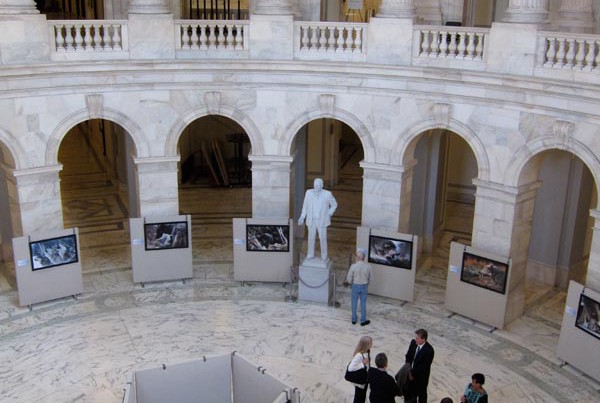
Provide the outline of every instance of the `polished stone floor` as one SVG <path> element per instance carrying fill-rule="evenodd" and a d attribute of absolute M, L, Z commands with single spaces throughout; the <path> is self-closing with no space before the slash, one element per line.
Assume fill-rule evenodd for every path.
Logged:
<path fill-rule="evenodd" d="M 360 212 L 360 178 L 349 168 L 334 193 L 341 206 L 330 231 L 332 255 L 337 275 L 337 307 L 299 301 L 289 303 L 290 284 L 272 283 L 240 283 L 232 280 L 231 218 L 250 215 L 250 189 L 212 189 L 198 185 L 180 188 L 181 210 L 193 214 L 194 277 L 191 281 L 148 284 L 144 287 L 132 282 L 129 254 L 126 195 L 114 187 L 90 157 L 79 165 L 66 166 L 62 179 L 65 226 L 75 225 L 80 228 L 84 291 L 77 299 L 67 298 L 35 305 L 32 310 L 19 306 L 13 268 L 6 264 L 0 275 L 0 402 L 78 402 L 121 403 L 124 385 L 131 370 L 188 360 L 236 350 L 277 377 L 300 389 L 303 403 L 325 403 L 352 402 L 353 387 L 342 376 L 359 336 L 367 334 L 374 338 L 373 353 L 385 351 L 390 359 L 390 371 L 398 370 L 416 327 L 426 328 L 436 352 L 429 389 L 430 402 L 437 402 L 446 395 L 457 399 L 473 372 L 483 372 L 487 377 L 486 387 L 493 402 L 600 402 L 600 385 L 555 357 L 566 294 L 561 290 L 528 283 L 526 314 L 504 330 L 494 330 L 444 310 L 448 246 L 451 239 L 469 242 L 468 227 L 473 208 L 464 202 L 448 202 L 447 209 L 457 224 L 446 231 L 435 254 L 418 259 L 415 303 L 409 303 L 370 295 L 368 310 L 371 326 L 363 327 L 350 324 L 349 291 L 341 285 L 353 245 Z"/>

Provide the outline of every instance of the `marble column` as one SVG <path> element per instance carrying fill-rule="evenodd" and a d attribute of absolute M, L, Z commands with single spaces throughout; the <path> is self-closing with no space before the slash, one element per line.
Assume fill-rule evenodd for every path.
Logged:
<path fill-rule="evenodd" d="M 173 34 L 174 19 L 170 9 L 168 0 L 130 0 L 128 11 L 128 38 L 130 57 L 133 59 L 173 59 L 175 56 L 175 40 L 181 40 Z"/>
<path fill-rule="evenodd" d="M 292 14 L 292 4 L 291 0 L 257 0 L 255 4 L 254 14 L 267 15 L 288 15 Z"/>
<path fill-rule="evenodd" d="M 509 0 L 509 3 L 505 13 L 504 22 L 515 23 L 538 24 L 545 24 L 548 19 L 548 0 Z"/>
<path fill-rule="evenodd" d="M 523 315 L 525 303 L 525 291 L 527 259 L 536 192 L 541 184 L 536 180 L 518 187 L 505 186 L 498 183 L 484 181 L 476 179 L 474 183 L 477 187 L 474 220 L 471 246 L 503 256 L 510 256 L 512 264 L 509 275 L 508 300 L 505 318 L 506 325 Z"/>
<path fill-rule="evenodd" d="M 439 0 L 418 0 L 416 7 L 416 11 L 419 20 L 428 25 L 442 25 L 442 14 Z"/>
<path fill-rule="evenodd" d="M 586 277 L 585 286 L 600 292 L 600 210 L 596 209 L 591 209 L 590 214 L 594 220 L 593 232 Z"/>
<path fill-rule="evenodd" d="M 292 7 L 291 0 L 257 0 L 250 16 L 249 39 L 250 59 L 257 59 L 280 60 L 289 60 L 293 59 L 294 39 L 294 17 Z"/>
<path fill-rule="evenodd" d="M 63 221 L 59 173 L 62 169 L 62 165 L 54 165 L 45 167 L 16 170 L 12 172 L 16 179 L 19 207 L 21 219 L 21 227 L 23 235 L 60 229 L 63 229 Z"/>
<path fill-rule="evenodd" d="M 0 0 L 0 15 L 12 15 L 35 14 L 39 14 L 39 11 L 37 10 L 35 2 L 32 0 Z"/>
<path fill-rule="evenodd" d="M 556 24 L 561 32 L 586 33 L 594 33 L 594 24 L 592 0 L 562 0 L 557 17 L 558 20 Z"/>
<path fill-rule="evenodd" d="M 0 0 L 0 46 L 1 64 L 21 64 L 29 62 L 49 61 L 50 57 L 50 48 L 48 38 L 48 28 L 45 15 L 40 15 L 33 0 Z"/>
<path fill-rule="evenodd" d="M 414 21 L 416 17 L 416 9 L 413 3 L 413 0 L 382 0 L 379 10 L 376 17 L 383 18 L 396 18 L 409 19 Z"/>
<path fill-rule="evenodd" d="M 136 170 L 137 192 L 139 196 L 138 202 L 139 204 L 138 209 L 140 217 L 152 216 L 179 215 L 178 184 L 178 164 L 180 157 L 157 157 L 135 158 Z"/>
<path fill-rule="evenodd" d="M 130 14 L 165 14 L 170 13 L 169 3 L 168 0 L 130 0 L 129 3 L 128 10 Z"/>
<path fill-rule="evenodd" d="M 407 231 L 409 225 L 410 203 L 410 190 L 412 186 L 412 175 L 413 163 L 409 164 L 405 167 L 367 163 L 363 161 L 360 165 L 363 169 L 363 197 L 361 226 L 396 231 Z"/>
<path fill-rule="evenodd" d="M 248 157 L 252 164 L 252 218 L 268 217 L 277 218 L 288 218 L 290 215 L 290 168 L 292 161 L 292 157 L 282 156 L 256 156 L 252 155 Z"/>

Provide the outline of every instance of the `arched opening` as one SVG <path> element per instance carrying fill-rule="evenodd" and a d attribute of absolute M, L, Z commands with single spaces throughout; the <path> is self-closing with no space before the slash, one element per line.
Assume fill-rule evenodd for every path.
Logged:
<path fill-rule="evenodd" d="M 233 251 L 231 246 L 232 232 L 232 218 L 252 217 L 251 165 L 248 158 L 251 148 L 249 136 L 239 124 L 227 117 L 216 115 L 210 115 L 194 120 L 184 130 L 178 141 L 178 149 L 180 156 L 179 183 L 179 204 L 181 214 L 192 214 L 192 243 L 194 250 L 194 261 L 202 263 L 217 262 L 229 267 L 233 259 Z"/>
<path fill-rule="evenodd" d="M 417 162 L 413 169 L 410 202 L 409 232 L 420 236 L 420 248 L 423 253 L 435 257 L 430 262 L 447 262 L 450 242 L 454 241 L 470 245 L 473 225 L 475 198 L 475 187 L 472 180 L 478 177 L 478 164 L 474 152 L 466 141 L 456 133 L 441 129 L 434 129 L 423 133 L 414 139 L 406 153 L 413 152 L 413 157 Z M 441 263 L 440 268 L 447 269 Z"/>
<path fill-rule="evenodd" d="M 0 143 L 0 218 L 0 253 L 0 271 L 8 278 L 14 281 L 15 277 L 13 252 L 12 247 L 12 238 L 22 235 L 22 231 L 20 219 L 20 212 L 16 180 L 12 173 L 16 166 L 15 162 L 11 154 L 4 144 Z"/>
<path fill-rule="evenodd" d="M 290 216 L 296 220 L 300 217 L 305 191 L 313 187 L 314 178 L 323 178 L 324 187 L 332 192 L 337 201 L 338 207 L 332 218 L 332 222 L 328 230 L 328 257 L 339 267 L 347 268 L 349 251 L 352 254 L 356 240 L 356 227 L 360 225 L 362 208 L 362 191 L 363 187 L 362 170 L 359 164 L 364 158 L 364 150 L 358 134 L 348 125 L 341 121 L 329 118 L 320 118 L 305 124 L 297 133 L 292 144 L 291 153 L 293 160 L 291 167 L 290 200 Z M 296 234 L 297 243 L 295 249 L 303 260 L 307 250 L 305 226 L 301 226 Z M 315 247 L 319 257 L 319 246 L 317 241 Z"/>
<path fill-rule="evenodd" d="M 131 267 L 130 251 L 129 218 L 138 216 L 138 207 L 134 161 L 136 147 L 132 139 L 120 125 L 104 119 L 93 119 L 78 124 L 69 131 L 62 140 L 58 153 L 58 160 L 63 166 L 60 176 L 64 228 L 78 227 L 83 272 L 107 269 Z"/>
<path fill-rule="evenodd" d="M 564 307 L 568 282 L 572 280 L 585 284 L 592 237 L 593 219 L 590 215 L 590 208 L 596 206 L 598 197 L 596 185 L 591 171 L 581 159 L 570 152 L 552 149 L 541 152 L 529 159 L 519 175 L 519 187 L 535 183 L 539 186 L 534 197 L 529 220 L 523 220 L 524 232 L 529 231 L 528 245 L 525 256 L 518 260 L 526 262 L 526 298 L 525 314 L 546 309 L 554 309 L 549 304 L 562 304 L 560 313 Z M 511 254 L 519 254 L 517 250 L 511 250 Z"/>

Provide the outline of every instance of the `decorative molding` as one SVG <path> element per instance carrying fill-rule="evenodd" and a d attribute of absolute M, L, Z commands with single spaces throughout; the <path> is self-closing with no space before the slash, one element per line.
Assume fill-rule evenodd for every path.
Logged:
<path fill-rule="evenodd" d="M 16 177 L 35 176 L 43 174 L 50 174 L 54 173 L 58 174 L 63 168 L 63 164 L 56 164 L 58 165 L 53 165 L 41 167 L 30 168 L 17 170 L 13 170 L 12 174 Z"/>
<path fill-rule="evenodd" d="M 204 94 L 204 101 L 207 105 L 208 112 L 211 114 L 218 114 L 220 109 L 221 99 L 221 92 L 217 91 L 209 91 Z"/>
<path fill-rule="evenodd" d="M 174 162 L 176 163 L 180 161 L 180 156 L 167 156 L 163 157 L 146 157 L 134 158 L 134 163 L 138 165 L 145 164 L 155 164 L 170 163 Z"/>
<path fill-rule="evenodd" d="M 334 111 L 335 107 L 335 95 L 331 94 L 321 94 L 319 97 L 319 106 L 322 112 L 331 116 L 333 116 Z"/>
<path fill-rule="evenodd" d="M 572 122 L 563 120 L 555 120 L 552 128 L 555 142 L 557 145 L 562 144 L 568 144 L 570 138 L 573 133 L 576 125 Z"/>
<path fill-rule="evenodd" d="M 101 118 L 104 107 L 104 96 L 101 94 L 88 94 L 85 98 L 87 109 L 88 109 L 90 118 Z"/>
<path fill-rule="evenodd" d="M 449 125 L 450 118 L 452 111 L 452 105 L 445 103 L 435 103 L 433 106 L 433 114 L 436 124 L 446 127 Z"/>
<path fill-rule="evenodd" d="M 289 156 L 271 155 L 249 155 L 248 158 L 252 163 L 273 163 L 271 162 L 279 163 L 283 163 L 290 164 L 293 162 L 293 158 Z"/>

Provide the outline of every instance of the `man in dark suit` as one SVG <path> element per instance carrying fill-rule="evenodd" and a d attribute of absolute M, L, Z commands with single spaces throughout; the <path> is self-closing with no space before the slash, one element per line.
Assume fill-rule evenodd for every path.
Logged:
<path fill-rule="evenodd" d="M 375 363 L 377 368 L 371 367 L 368 372 L 369 386 L 371 391 L 369 397 L 370 403 L 395 403 L 395 398 L 397 391 L 397 385 L 395 380 L 391 375 L 387 373 L 388 361 L 387 357 L 385 353 L 379 353 L 375 358 Z"/>
<path fill-rule="evenodd" d="M 417 403 L 427 403 L 427 388 L 430 375 L 431 366 L 434 356 L 434 349 L 427 341 L 428 335 L 427 331 L 423 329 L 419 329 L 415 331 L 415 337 L 411 342 L 405 357 L 406 359 L 406 363 L 411 365 L 412 368 L 409 377 L 414 383 L 415 390 L 417 397 Z"/>

